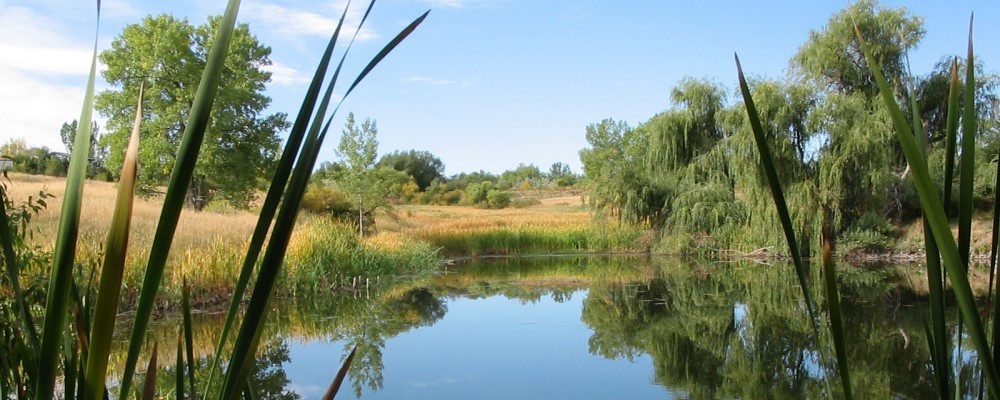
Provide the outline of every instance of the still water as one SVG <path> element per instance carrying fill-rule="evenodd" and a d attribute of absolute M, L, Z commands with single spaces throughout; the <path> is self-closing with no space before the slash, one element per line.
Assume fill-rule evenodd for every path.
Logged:
<path fill-rule="evenodd" d="M 674 259 L 594 258 L 543 258 L 470 263 L 428 277 L 341 295 L 311 296 L 275 306 L 254 379 L 266 399 L 317 398 L 323 394 L 347 353 L 357 346 L 357 356 L 339 397 L 374 399 L 517 399 L 808 398 L 826 397 L 825 390 L 838 391 L 830 338 L 813 336 L 791 265 L 767 265 L 749 262 L 687 262 Z M 903 267 L 847 268 L 840 275 L 856 398 L 927 398 L 935 395 L 923 325 L 926 307 L 896 287 L 895 280 L 912 279 Z M 196 332 L 210 349 L 219 329 L 217 316 L 203 316 Z M 955 366 L 964 372 L 973 369 L 974 361 L 966 358 Z M 973 381 L 962 390 L 971 394 L 978 390 Z"/>

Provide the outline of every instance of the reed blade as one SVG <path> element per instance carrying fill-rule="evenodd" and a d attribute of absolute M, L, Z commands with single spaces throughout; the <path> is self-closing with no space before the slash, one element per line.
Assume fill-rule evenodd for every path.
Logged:
<path fill-rule="evenodd" d="M 185 330 L 183 326 L 178 327 L 176 348 L 175 385 L 175 392 L 178 399 L 189 398 L 194 398 L 191 396 L 185 396 L 184 391 L 185 391 L 184 382 L 184 341 L 183 341 Z M 193 364 L 193 360 L 189 360 L 188 365 Z"/>
<path fill-rule="evenodd" d="M 944 207 L 946 207 L 946 211 L 951 208 L 952 190 L 953 186 L 957 140 L 957 135 L 959 123 L 959 118 L 961 111 L 959 107 L 958 66 L 957 57 L 953 59 L 947 109 L 946 132 L 944 196 Z"/>
<path fill-rule="evenodd" d="M 931 320 L 931 324 L 927 326 L 929 342 L 932 356 L 932 366 L 937 382 L 938 394 L 942 400 L 948 399 L 951 373 L 950 362 L 949 339 L 945 317 L 944 293 L 945 289 L 939 251 L 926 219 L 922 217 L 923 231 L 925 243 L 925 253 L 930 299 L 929 307 Z M 927 161 L 928 136 L 924 129 L 912 79 L 907 86 L 913 131 L 920 140 L 920 153 L 923 160 Z"/>
<path fill-rule="evenodd" d="M 84 184 L 89 154 L 97 64 L 98 36 L 95 32 L 94 48 L 92 54 L 90 71 L 77 131 L 74 138 L 74 149 L 67 174 L 66 183 L 55 245 L 47 295 L 46 309 L 41 336 L 38 365 L 39 370 L 36 376 L 35 398 L 47 400 L 53 397 L 56 378 L 59 353 L 62 343 L 62 334 L 65 328 L 70 286 L 73 278 L 72 271 L 76 249 Z M 97 27 L 94 31 L 99 31 L 100 11 L 100 2 L 97 3 Z"/>
<path fill-rule="evenodd" d="M 973 20 L 970 16 L 969 37 L 965 81 L 962 127 L 961 158 L 960 157 L 958 240 L 959 251 L 966 268 L 969 267 L 972 216 L 974 209 L 974 190 L 975 153 L 977 130 L 977 119 L 975 103 L 975 63 L 973 51 Z"/>
<path fill-rule="evenodd" d="M 256 351 L 273 292 L 283 261 L 301 202 L 318 155 L 320 146 L 329 127 L 329 121 L 319 133 L 318 124 L 314 122 L 304 145 L 302 153 L 295 167 L 284 199 L 281 204 L 251 297 L 234 348 L 223 386 L 222 395 L 223 399 L 235 399 L 246 385 L 252 363 L 252 357 Z M 344 99 L 361 80 L 365 76 L 426 17 L 425 13 L 409 25 L 384 47 L 359 75 L 345 95 Z M 324 115 L 318 111 L 313 121 L 321 121 Z"/>
<path fill-rule="evenodd" d="M 767 144 L 767 139 L 738 57 L 734 54 L 736 63 L 740 87 L 757 148 L 760 154 L 761 164 L 767 178 L 768 185 L 772 194 L 790 252 L 809 315 L 810 325 L 817 341 L 822 337 L 820 328 L 818 315 L 808 281 L 809 274 L 807 266 L 799 253 L 799 246 L 794 233 L 794 229 L 771 153 Z M 848 367 L 847 363 L 838 363 L 838 367 L 841 371 L 841 376 L 849 378 Z M 848 381 L 844 388 L 845 395 L 850 396 L 851 391 Z M 835 325 L 842 325 L 838 315 L 838 319 L 830 322 Z M 820 351 L 821 359 L 825 352 Z M 829 385 L 828 381 L 824 379 L 825 384 Z M 838 351 L 838 361 L 841 356 Z M 837 292 L 835 286 L 832 291 Z"/>
<path fill-rule="evenodd" d="M 831 326 L 831 332 L 833 337 L 838 370 L 845 399 L 853 399 L 845 337 L 840 300 L 837 286 L 835 266 L 832 255 L 833 249 L 833 239 L 826 233 L 823 242 L 822 260 L 824 271 L 824 284 L 829 310 Z"/>
<path fill-rule="evenodd" d="M 261 209 L 256 226 L 251 238 L 241 271 L 234 289 L 230 304 L 206 383 L 206 390 L 214 379 L 222 352 L 227 342 L 252 274 L 283 193 L 304 140 L 309 121 L 315 107 L 337 41 L 350 4 L 348 2 L 322 56 L 285 145 Z"/>
<path fill-rule="evenodd" d="M 219 24 L 188 119 L 168 185 L 139 296 L 118 398 L 128 399 L 132 379 L 158 292 L 173 239 L 209 120 L 213 103 L 233 33 L 240 0 L 229 0 L 225 13 Z"/>
<path fill-rule="evenodd" d="M 324 400 L 333 400 L 338 392 L 350 368 L 357 350 L 356 346 L 349 354 L 343 363 L 337 374 L 331 383 L 327 391 L 322 398 Z"/>
<path fill-rule="evenodd" d="M 182 333 L 186 350 L 188 379 L 190 383 L 190 392 L 186 397 L 192 400 L 196 398 L 195 364 L 193 350 L 194 346 L 193 337 L 193 326 L 190 302 L 190 289 L 185 276 L 182 280 L 182 289 L 181 308 L 183 315 Z M 178 368 L 177 375 L 182 377 L 184 370 Z"/>
<path fill-rule="evenodd" d="M 133 128 L 123 163 L 116 201 L 108 236 L 101 273 L 90 341 L 91 349 L 88 353 L 87 370 L 88 384 L 84 394 L 84 399 L 103 399 L 108 363 L 112 342 L 125 266 L 135 190 L 137 181 L 139 136 L 142 114 L 143 87 L 140 85 Z"/>
<path fill-rule="evenodd" d="M 142 400 L 152 400 L 156 398 L 157 361 L 158 343 L 154 342 L 153 348 L 147 366 L 142 394 Z"/>
<path fill-rule="evenodd" d="M 881 97 L 892 119 L 896 134 L 907 161 L 910 165 L 921 205 L 941 254 L 946 272 L 950 276 L 955 299 L 981 362 L 983 373 L 993 397 L 1000 396 L 1000 384 L 982 321 L 979 314 L 959 249 L 951 230 L 935 185 L 930 176 L 928 167 L 925 161 L 920 155 L 920 149 L 906 120 L 897 103 L 879 64 L 872 54 L 868 45 L 859 29 L 854 27 L 866 59 L 877 83 Z"/>
<path fill-rule="evenodd" d="M 794 233 L 794 229 L 771 153 L 768 146 L 766 137 L 739 61 L 736 55 L 736 61 L 742 95 L 761 160 L 761 165 L 764 169 L 768 184 L 774 200 L 788 246 L 790 251 L 812 324 L 816 326 L 815 330 L 818 334 L 817 316 L 808 283 L 808 270 L 799 252 L 800 248 Z"/>

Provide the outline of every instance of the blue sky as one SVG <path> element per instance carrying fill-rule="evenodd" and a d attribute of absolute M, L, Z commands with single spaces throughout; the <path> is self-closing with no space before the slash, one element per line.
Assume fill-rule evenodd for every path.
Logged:
<path fill-rule="evenodd" d="M 563 162 L 580 172 L 579 150 L 587 146 L 584 127 L 609 117 L 635 125 L 670 107 L 669 91 L 682 77 L 710 78 L 732 89 L 736 83 L 733 53 L 737 51 L 748 74 L 784 78 L 789 59 L 814 29 L 822 29 L 830 15 L 848 4 L 841 1 L 728 1 L 684 2 L 669 0 L 600 1 L 578 0 L 379 0 L 354 49 L 345 73 L 351 78 L 400 29 L 429 8 L 432 12 L 422 26 L 393 53 L 349 97 L 335 123 L 340 128 L 347 110 L 378 121 L 379 154 L 410 149 L 431 151 L 445 163 L 447 175 L 482 170 L 500 172 L 530 162 L 545 170 L 554 162 Z M 0 0 L 0 96 L 0 143 L 22 136 L 32 145 L 63 151 L 58 132 L 62 123 L 78 118 L 94 34 L 94 4 L 78 0 Z M 288 0 L 244 0 L 239 17 L 263 43 L 272 47 L 273 79 L 266 92 L 273 98 L 271 110 L 295 114 L 320 53 L 345 1 Z M 970 12 L 976 11 L 977 54 L 994 73 L 999 68 L 1000 8 L 996 1 L 907 2 L 894 0 L 882 2 L 889 7 L 906 6 L 911 13 L 925 18 L 926 38 L 911 56 L 913 73 L 924 74 L 943 56 L 964 53 Z M 124 26 L 151 14 L 169 13 L 197 24 L 224 10 L 224 0 L 182 0 L 168 1 L 104 0 L 98 46 L 105 49 Z M 328 137 L 321 160 L 334 160 L 338 136 Z M 356 25 L 366 3 L 355 0 L 348 21 Z M 98 90 L 108 86 L 99 81 Z"/>

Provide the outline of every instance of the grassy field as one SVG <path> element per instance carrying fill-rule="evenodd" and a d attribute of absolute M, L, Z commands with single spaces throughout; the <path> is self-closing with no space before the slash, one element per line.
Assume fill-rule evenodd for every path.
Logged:
<path fill-rule="evenodd" d="M 402 205 L 377 220 L 378 228 L 385 234 L 398 234 L 419 239 L 437 248 L 443 256 L 450 257 L 501 255 L 576 253 L 621 253 L 648 252 L 652 242 L 652 235 L 640 229 L 594 219 L 585 199 L 579 195 L 542 198 L 525 207 L 495 210 L 469 207 Z"/>
<path fill-rule="evenodd" d="M 537 198 L 529 206 L 496 210 L 457 206 L 433 206 L 401 205 L 378 217 L 379 233 L 359 239 L 350 228 L 317 216 L 303 215 L 290 244 L 284 286 L 289 294 L 303 290 L 323 290 L 357 284 L 365 279 L 377 280 L 416 273 L 433 268 L 445 257 L 521 254 L 639 252 L 649 249 L 652 236 L 641 230 L 610 223 L 595 223 L 582 196 L 558 192 L 557 197 Z M 191 284 L 193 297 L 197 303 L 215 303 L 227 299 L 236 281 L 247 243 L 257 219 L 256 212 L 209 207 L 209 211 L 184 210 L 181 216 L 164 279 L 162 294 L 166 308 L 179 296 L 182 279 L 186 277 Z M 113 183 L 88 181 L 85 188 L 80 234 L 82 238 L 77 257 L 83 276 L 90 273 L 89 266 L 100 265 L 117 187 Z M 124 305 L 133 304 L 142 279 L 162 201 L 162 197 L 154 196 L 136 201 L 125 276 Z M 8 185 L 10 196 L 18 203 L 42 190 L 54 195 L 32 224 L 37 230 L 30 242 L 49 251 L 54 240 L 65 180 L 61 178 L 11 173 Z"/>

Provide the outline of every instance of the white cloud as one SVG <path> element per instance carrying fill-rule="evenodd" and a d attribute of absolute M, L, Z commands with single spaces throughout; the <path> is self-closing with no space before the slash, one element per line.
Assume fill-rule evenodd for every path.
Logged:
<path fill-rule="evenodd" d="M 0 80 L 4 85 L 4 90 L 0 91 L 0 108 L 5 116 L 0 122 L 0 143 L 13 138 L 24 137 L 31 146 L 46 146 L 53 150 L 64 150 L 58 133 L 62 123 L 79 117 L 84 85 L 89 68 L 92 46 L 82 39 L 56 34 L 58 24 L 47 17 L 22 7 L 6 6 L 0 1 L 0 35 L 4 40 L 0 47 Z"/>
<path fill-rule="evenodd" d="M 30 146 L 45 146 L 52 150 L 64 151 L 59 132 L 62 123 L 79 118 L 83 95 L 83 88 L 64 85 L 56 85 L 8 69 L 0 68 L 0 81 L 5 82 L 5 88 L 0 93 L 0 107 L 5 115 L 0 125 L 0 142 L 5 142 L 13 138 L 25 138 Z"/>
<path fill-rule="evenodd" d="M 328 15 L 292 9 L 275 4 L 267 4 L 249 3 L 242 8 L 250 18 L 259 20 L 276 33 L 292 39 L 302 36 L 310 36 L 329 37 L 335 29 L 339 20 L 340 12 L 332 13 Z M 342 27 L 342 37 L 350 37 L 357 28 L 364 11 L 352 6 L 345 18 L 344 27 Z M 376 32 L 364 26 L 358 34 L 357 40 L 364 41 L 377 38 Z"/>
<path fill-rule="evenodd" d="M 276 85 L 283 86 L 294 86 L 309 83 L 310 81 L 310 77 L 295 69 L 278 62 L 272 62 L 272 65 L 263 67 L 263 69 L 271 73 L 271 82 Z"/>

